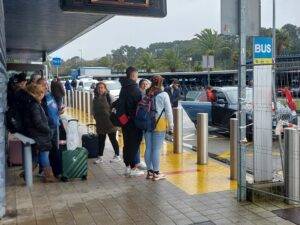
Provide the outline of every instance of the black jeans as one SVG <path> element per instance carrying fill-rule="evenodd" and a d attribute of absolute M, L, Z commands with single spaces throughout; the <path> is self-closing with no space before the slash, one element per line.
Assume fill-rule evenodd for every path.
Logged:
<path fill-rule="evenodd" d="M 116 132 L 114 132 L 106 135 L 110 136 L 109 137 L 111 143 L 113 147 L 115 154 L 115 155 L 119 156 L 119 147 L 118 142 L 116 138 Z M 98 156 L 103 156 L 104 148 L 105 146 L 106 134 L 98 134 L 99 144 L 99 149 Z"/>
<path fill-rule="evenodd" d="M 124 162 L 127 168 L 129 166 L 132 168 L 134 168 L 136 163 L 135 162 L 135 158 L 139 150 L 140 144 L 142 140 L 143 132 L 135 126 L 133 122 L 129 122 L 129 124 L 122 128 L 123 138 L 124 143 L 123 154 Z"/>
<path fill-rule="evenodd" d="M 59 150 L 58 144 L 59 136 L 58 127 L 56 128 L 51 128 L 51 136 L 52 148 L 49 153 L 49 158 L 50 164 L 52 168 L 53 174 L 56 176 L 60 175 L 62 172 L 62 161 L 60 149 Z"/>

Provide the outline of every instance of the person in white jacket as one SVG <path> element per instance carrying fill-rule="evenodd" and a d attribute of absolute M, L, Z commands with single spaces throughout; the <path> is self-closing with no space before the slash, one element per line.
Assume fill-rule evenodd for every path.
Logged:
<path fill-rule="evenodd" d="M 144 135 L 146 143 L 145 160 L 147 167 L 147 179 L 160 180 L 165 178 L 165 175 L 160 172 L 160 152 L 162 148 L 165 137 L 166 131 L 173 131 L 173 119 L 172 108 L 169 96 L 167 93 L 162 91 L 163 87 L 163 78 L 160 76 L 153 76 L 151 80 L 151 87 L 147 91 L 147 95 L 151 95 L 155 97 L 156 113 L 156 126 L 154 131 L 146 131 Z"/>

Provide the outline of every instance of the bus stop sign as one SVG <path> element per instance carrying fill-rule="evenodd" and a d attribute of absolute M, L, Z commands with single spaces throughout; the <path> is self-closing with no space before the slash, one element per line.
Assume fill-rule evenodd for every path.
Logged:
<path fill-rule="evenodd" d="M 268 37 L 254 37 L 253 42 L 253 64 L 257 65 L 268 64 L 272 64 L 272 38 Z"/>
<path fill-rule="evenodd" d="M 57 57 L 55 57 L 54 59 L 53 57 L 51 64 L 52 62 L 52 65 L 56 67 L 60 67 L 62 63 L 62 59 Z"/>

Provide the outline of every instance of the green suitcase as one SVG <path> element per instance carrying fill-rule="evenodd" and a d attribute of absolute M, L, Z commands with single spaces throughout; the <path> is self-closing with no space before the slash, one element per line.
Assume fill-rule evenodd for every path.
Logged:
<path fill-rule="evenodd" d="M 77 148 L 74 150 L 66 150 L 62 151 L 62 180 L 64 181 L 68 181 L 69 179 L 76 178 L 82 178 L 80 179 L 85 180 L 87 179 L 88 167 L 88 151 L 84 148 Z"/>

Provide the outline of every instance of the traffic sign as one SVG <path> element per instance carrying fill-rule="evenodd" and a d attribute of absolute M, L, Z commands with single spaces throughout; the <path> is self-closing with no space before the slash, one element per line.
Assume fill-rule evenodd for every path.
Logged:
<path fill-rule="evenodd" d="M 52 57 L 52 62 L 51 62 L 53 66 L 57 67 L 61 66 L 62 62 L 62 59 L 57 57 L 53 58 Z"/>
<path fill-rule="evenodd" d="M 268 64 L 272 64 L 272 42 L 273 44 L 272 38 L 268 37 L 254 37 L 253 42 L 253 64 L 257 65 Z"/>

